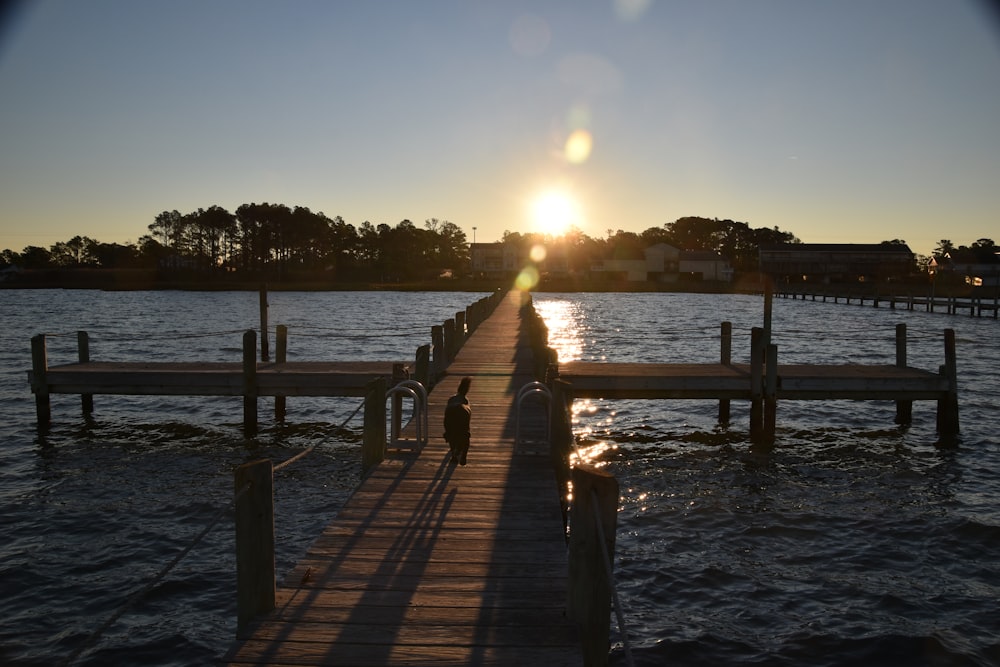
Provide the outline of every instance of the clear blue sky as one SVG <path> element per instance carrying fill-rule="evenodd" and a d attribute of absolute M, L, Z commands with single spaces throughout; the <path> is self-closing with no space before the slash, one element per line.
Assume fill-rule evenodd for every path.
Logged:
<path fill-rule="evenodd" d="M 534 231 L 533 202 L 556 187 L 572 200 L 572 221 L 592 237 L 620 228 L 638 232 L 688 215 L 728 218 L 793 232 L 806 242 L 875 242 L 902 237 L 918 253 L 928 254 L 942 237 L 961 245 L 986 237 L 1000 242 L 1000 24 L 988 5 L 960 0 L 638 0 L 570 1 L 382 0 L 375 2 L 220 0 L 39 0 L 5 14 L 0 41 L 0 249 L 51 245 L 80 233 L 104 242 L 136 241 L 160 211 L 264 202 L 306 206 L 357 225 L 448 219 L 481 242 L 499 240 L 504 231 Z"/>

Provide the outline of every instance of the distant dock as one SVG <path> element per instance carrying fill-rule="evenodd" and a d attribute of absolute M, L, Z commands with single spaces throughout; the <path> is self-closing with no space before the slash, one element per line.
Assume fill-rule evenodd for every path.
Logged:
<path fill-rule="evenodd" d="M 827 286 L 785 285 L 775 287 L 775 295 L 784 298 L 848 304 L 852 304 L 860 306 L 869 305 L 876 308 L 885 307 L 893 310 L 904 309 L 909 311 L 940 312 L 952 315 L 967 315 L 971 317 L 990 317 L 997 320 L 1000 315 L 1000 289 L 994 289 L 992 294 L 961 296 L 935 295 L 932 291 L 925 294 L 880 294 L 876 291 L 851 288 L 847 286 Z"/>

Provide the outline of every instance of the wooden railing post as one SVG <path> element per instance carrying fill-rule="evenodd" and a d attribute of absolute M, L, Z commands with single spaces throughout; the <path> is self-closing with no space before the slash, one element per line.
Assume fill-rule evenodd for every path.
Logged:
<path fill-rule="evenodd" d="M 569 582 L 567 605 L 567 616 L 579 624 L 585 666 L 607 666 L 610 644 L 610 619 L 613 584 L 605 560 L 613 567 L 619 495 L 619 485 L 614 476 L 607 471 L 584 464 L 579 464 L 572 470 L 573 494 L 569 548 Z"/>
<path fill-rule="evenodd" d="M 261 340 L 261 346 L 260 350 L 262 363 L 270 360 L 269 352 L 268 333 L 268 308 L 267 289 L 266 284 L 261 284 L 259 297 L 260 301 L 260 318 Z"/>
<path fill-rule="evenodd" d="M 286 325 L 278 325 L 276 328 L 276 363 L 281 364 L 286 363 L 287 359 L 287 350 L 288 330 Z M 275 418 L 276 422 L 284 422 L 286 415 L 286 396 L 275 396 L 274 402 Z"/>
<path fill-rule="evenodd" d="M 550 405 L 550 438 L 550 457 L 556 476 L 560 498 L 562 502 L 564 511 L 568 504 L 570 473 L 570 457 L 574 443 L 574 436 L 572 430 L 572 414 L 573 394 L 572 385 L 566 381 L 555 379 L 551 384 L 553 398 Z M 564 523 L 566 518 L 564 513 Z"/>
<path fill-rule="evenodd" d="M 776 416 L 777 402 L 776 397 L 778 377 L 777 368 L 777 345 L 772 343 L 767 345 L 764 397 L 764 424 L 763 443 L 770 445 L 774 443 L 776 430 Z"/>
<path fill-rule="evenodd" d="M 896 357 L 896 366 L 899 368 L 906 368 L 908 364 L 907 337 L 907 328 L 905 323 L 900 323 L 896 325 L 895 335 Z M 896 402 L 896 414 L 895 423 L 900 424 L 910 424 L 912 421 L 912 401 L 900 400 Z"/>
<path fill-rule="evenodd" d="M 456 341 L 455 319 L 448 319 L 443 324 L 444 348 L 444 357 L 448 363 L 453 361 L 457 350 Z"/>
<path fill-rule="evenodd" d="M 247 437 L 251 437 L 257 433 L 258 418 L 257 407 L 257 396 L 258 392 L 256 376 L 256 332 L 249 330 L 244 333 L 243 340 L 243 385 L 244 407 L 244 431 Z"/>
<path fill-rule="evenodd" d="M 445 348 L 444 329 L 442 325 L 434 325 L 431 329 L 432 347 L 431 351 L 432 355 L 433 374 L 436 379 L 443 373 L 448 364 Z"/>
<path fill-rule="evenodd" d="M 362 451 L 362 477 L 366 476 L 373 467 L 384 460 L 386 444 L 386 402 L 387 384 L 384 377 L 380 377 L 367 384 L 365 392 L 364 417 L 364 429 Z"/>
<path fill-rule="evenodd" d="M 77 331 L 78 349 L 78 357 L 79 363 L 88 363 L 90 360 L 90 355 L 89 334 L 85 331 Z M 84 416 L 88 416 L 92 415 L 94 409 L 93 394 L 82 394 L 81 399 L 82 411 Z"/>
<path fill-rule="evenodd" d="M 947 328 L 944 333 L 945 355 L 945 363 L 942 367 L 941 371 L 947 380 L 948 390 L 947 397 L 938 401 L 937 426 L 939 435 L 949 438 L 956 435 L 960 432 L 959 425 L 959 415 L 957 391 L 957 371 L 955 331 Z"/>
<path fill-rule="evenodd" d="M 426 387 L 430 387 L 430 345 L 424 345 L 417 348 L 415 359 L 415 363 L 414 378 L 419 382 Z"/>
<path fill-rule="evenodd" d="M 460 311 L 455 313 L 455 330 L 456 352 L 462 348 L 466 340 L 466 315 L 465 311 Z"/>
<path fill-rule="evenodd" d="M 275 609 L 274 511 L 273 504 L 273 468 L 271 460 L 259 460 L 239 466 L 235 473 L 235 491 L 236 495 L 235 514 L 237 573 L 238 633 L 256 617 Z"/>
<path fill-rule="evenodd" d="M 32 356 L 32 390 L 35 396 L 37 425 L 42 428 L 49 426 L 51 422 L 51 409 L 47 373 L 48 366 L 47 359 L 47 346 L 45 334 L 38 334 L 31 338 Z"/>
<path fill-rule="evenodd" d="M 754 327 L 751 332 L 751 388 L 750 431 L 751 441 L 757 443 L 761 442 L 763 438 L 763 375 L 764 333 L 763 329 Z"/>
<path fill-rule="evenodd" d="M 720 363 L 727 366 L 731 364 L 732 342 L 732 323 L 727 321 L 721 323 L 721 338 Z M 718 422 L 721 424 L 728 424 L 730 420 L 730 399 L 719 399 Z"/>

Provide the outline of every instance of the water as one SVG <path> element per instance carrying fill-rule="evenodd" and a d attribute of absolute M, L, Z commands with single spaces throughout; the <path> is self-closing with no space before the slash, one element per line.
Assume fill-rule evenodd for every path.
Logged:
<path fill-rule="evenodd" d="M 79 396 L 51 396 L 53 423 L 48 433 L 40 436 L 25 371 L 30 368 L 30 337 L 47 332 L 50 365 L 76 361 L 76 329 L 91 333 L 91 359 L 125 361 L 241 361 L 243 330 L 259 326 L 259 295 L 249 292 L 106 292 L 66 290 L 0 291 L 4 325 L 0 335 L 0 517 L 0 595 L 4 608 L 0 631 L 0 665 L 50 665 L 63 663 L 85 646 L 77 665 L 190 665 L 216 662 L 234 639 L 236 622 L 234 532 L 230 505 L 235 466 L 261 455 L 279 462 L 314 444 L 315 452 L 276 475 L 276 554 L 279 577 L 299 559 L 358 483 L 360 472 L 361 416 L 338 428 L 359 404 L 360 398 L 289 398 L 287 424 L 274 423 L 269 400 L 260 399 L 261 431 L 255 440 L 242 437 L 242 398 L 96 396 L 93 418 L 82 418 Z M 485 295 L 480 293 L 270 293 L 270 323 L 289 325 L 288 360 L 413 360 L 417 347 L 430 342 L 430 329 Z M 94 641 L 91 636 L 221 514 L 219 525 L 172 571 Z"/>
<path fill-rule="evenodd" d="M 943 327 L 957 332 L 962 432 L 958 449 L 937 448 L 934 402 L 915 402 L 912 426 L 895 427 L 893 402 L 779 402 L 776 446 L 770 451 L 749 446 L 748 404 L 734 401 L 730 426 L 717 426 L 717 405 L 710 401 L 577 401 L 575 418 L 586 456 L 613 471 L 621 485 L 616 575 L 636 665 L 1000 665 L 1000 506 L 998 406 L 1000 402 L 1000 326 L 996 321 L 844 305 L 775 300 L 773 341 L 779 345 L 779 360 L 786 363 L 895 363 L 894 326 L 903 321 L 909 329 L 909 365 L 931 370 L 943 363 Z M 563 360 L 666 362 L 714 362 L 719 358 L 719 321 L 733 321 L 733 361 L 748 363 L 750 327 L 762 325 L 762 299 L 744 296 L 555 294 L 535 298 Z M 619 636 L 611 664 L 627 664 Z"/>
<path fill-rule="evenodd" d="M 774 337 L 781 362 L 892 363 L 896 322 L 909 325 L 911 365 L 934 370 L 943 362 L 942 328 L 957 331 L 962 433 L 958 449 L 936 448 L 933 403 L 916 402 L 911 427 L 895 427 L 893 403 L 783 402 L 778 407 L 777 444 L 770 452 L 749 447 L 747 405 L 734 401 L 730 426 L 716 425 L 717 405 L 708 401 L 583 401 L 577 403 L 577 429 L 587 456 L 616 473 L 622 489 L 615 568 L 636 664 L 883 665 L 1000 665 L 1000 496 L 997 409 L 1000 392 L 1000 326 L 993 320 L 778 299 L 774 305 Z M 30 366 L 30 336 L 40 332 L 72 334 L 49 339 L 50 364 L 75 360 L 77 328 L 90 331 L 93 359 L 239 361 L 242 330 L 259 324 L 256 293 L 1 291 L 0 370 L 0 600 L 0 665 L 58 665 L 86 644 L 78 665 L 186 665 L 211 663 L 223 654 L 235 634 L 235 573 L 231 502 L 233 468 L 256 455 L 280 461 L 315 443 L 317 451 L 277 475 L 275 492 L 279 577 L 300 557 L 357 483 L 360 464 L 360 418 L 338 429 L 360 399 L 289 398 L 288 424 L 274 424 L 267 400 L 260 401 L 261 433 L 250 441 L 242 436 L 242 399 L 96 396 L 94 417 L 83 419 L 78 396 L 52 396 L 53 426 L 40 436 L 25 372 Z M 750 327 L 761 324 L 763 303 L 759 297 L 668 294 L 542 294 L 535 297 L 563 359 L 639 361 L 716 361 L 720 320 L 734 322 L 733 361 L 747 361 Z M 431 329 L 484 294 L 271 293 L 270 322 L 290 325 L 289 360 L 411 359 Z M 92 634 L 220 515 L 221 521 L 179 565 L 91 642 Z M 616 634 L 612 663 L 625 665 L 624 650 Z"/>

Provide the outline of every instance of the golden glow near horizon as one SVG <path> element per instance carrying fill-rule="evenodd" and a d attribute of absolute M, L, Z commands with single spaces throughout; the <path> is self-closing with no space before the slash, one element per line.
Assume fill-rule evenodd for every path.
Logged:
<path fill-rule="evenodd" d="M 581 223 L 581 216 L 579 204 L 571 194 L 564 189 L 553 188 L 544 191 L 535 198 L 531 206 L 531 216 L 535 229 L 539 232 L 553 236 L 561 236 L 575 226 L 579 227 Z"/>

